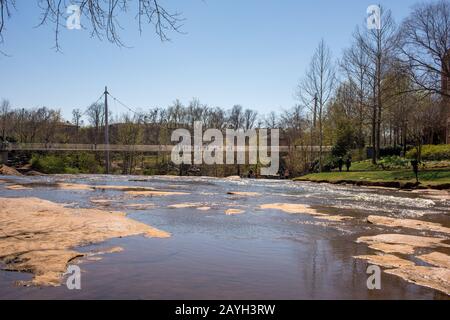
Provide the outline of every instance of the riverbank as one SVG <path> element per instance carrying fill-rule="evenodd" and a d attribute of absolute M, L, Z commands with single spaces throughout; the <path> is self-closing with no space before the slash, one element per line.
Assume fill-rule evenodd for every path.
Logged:
<path fill-rule="evenodd" d="M 333 172 L 317 173 L 295 178 L 294 181 L 307 181 L 319 183 L 344 184 L 349 184 L 365 186 L 374 186 L 404 189 L 432 189 L 445 190 L 450 189 L 450 168 L 442 168 L 440 169 L 435 169 L 423 170 L 419 172 L 419 184 L 416 183 L 414 173 L 409 169 L 405 169 L 385 171 L 361 171 L 339 172 Z"/>

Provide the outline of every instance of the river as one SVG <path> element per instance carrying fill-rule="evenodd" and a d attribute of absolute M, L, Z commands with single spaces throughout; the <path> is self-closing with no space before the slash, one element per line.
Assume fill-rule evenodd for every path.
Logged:
<path fill-rule="evenodd" d="M 366 283 L 368 262 L 353 257 L 375 253 L 365 243 L 356 243 L 358 237 L 389 233 L 434 236 L 433 232 L 368 224 L 366 218 L 371 215 L 435 222 L 450 228 L 450 202 L 446 193 L 430 194 L 387 189 L 273 180 L 220 179 L 207 177 L 163 177 L 80 175 L 57 175 L 37 177 L 0 177 L 4 182 L 0 187 L 0 197 L 36 197 L 77 207 L 127 211 L 128 217 L 171 233 L 171 238 L 161 239 L 136 236 L 110 240 L 78 249 L 84 251 L 105 247 L 120 246 L 123 252 L 107 254 L 97 261 L 81 260 L 79 265 L 82 271 L 81 290 L 69 290 L 66 286 L 54 287 L 19 287 L 14 281 L 31 279 L 32 274 L 0 271 L 0 299 L 51 299 L 55 298 L 104 299 L 115 298 L 134 299 L 448 299 L 449 296 L 436 290 L 410 283 L 396 276 L 382 272 L 381 290 L 368 290 Z M 135 197 L 118 190 L 69 190 L 55 187 L 54 182 L 97 185 L 139 186 L 184 193 L 171 196 Z M 273 208 L 263 209 L 261 204 L 304 204 L 320 213 L 332 216 L 347 216 L 353 219 L 339 221 L 323 220 L 308 214 L 294 214 Z M 11 190 L 5 187 L 15 184 L 29 186 L 20 190 Z M 441 248 L 441 252 L 449 254 L 449 248 Z"/>

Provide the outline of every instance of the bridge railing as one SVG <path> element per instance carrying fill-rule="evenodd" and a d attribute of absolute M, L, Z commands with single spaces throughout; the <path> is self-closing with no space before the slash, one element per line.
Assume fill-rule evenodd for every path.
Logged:
<path fill-rule="evenodd" d="M 112 144 L 108 145 L 104 144 L 75 144 L 53 143 L 9 143 L 8 145 L 3 147 L 3 150 L 12 151 L 86 151 L 103 152 L 108 150 L 112 152 L 171 152 L 175 145 L 124 145 Z M 312 150 L 315 152 L 319 152 L 320 148 L 319 146 L 279 146 L 279 152 L 287 152 L 294 149 L 307 152 Z M 332 147 L 328 146 L 323 146 L 322 148 L 323 152 L 330 152 Z M 224 152 L 226 149 L 224 146 Z"/>

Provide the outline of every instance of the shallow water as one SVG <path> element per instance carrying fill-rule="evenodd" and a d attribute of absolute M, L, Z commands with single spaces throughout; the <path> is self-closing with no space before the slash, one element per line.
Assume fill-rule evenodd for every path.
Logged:
<path fill-rule="evenodd" d="M 37 197 L 75 207 L 89 207 L 125 211 L 132 218 L 171 233 L 170 239 L 152 239 L 141 237 L 121 238 L 79 249 L 83 251 L 114 246 L 124 247 L 123 252 L 104 255 L 100 261 L 81 261 L 82 277 L 82 290 L 69 290 L 64 286 L 53 288 L 17 287 L 14 281 L 32 278 L 30 274 L 0 271 L 0 298 L 63 298 L 193 299 L 445 299 L 449 297 L 434 290 L 408 283 L 400 278 L 382 273 L 381 290 L 367 290 L 367 262 L 352 258 L 356 255 L 374 254 L 365 244 L 358 244 L 354 241 L 360 236 L 384 233 L 405 233 L 403 229 L 376 226 L 366 223 L 365 218 L 369 215 L 380 215 L 438 222 L 450 228 L 450 203 L 448 199 L 392 190 L 272 180 L 232 180 L 201 177 L 143 177 L 90 175 L 86 176 L 59 175 L 40 177 L 1 177 L 9 183 L 30 186 L 31 190 L 8 190 L 5 183 L 0 184 L 0 197 Z M 92 185 L 111 185 L 152 187 L 160 190 L 190 193 L 185 195 L 135 197 L 118 190 L 67 190 L 55 188 L 54 182 L 76 183 Z M 306 214 L 290 214 L 277 210 L 261 210 L 260 204 L 289 203 L 309 205 L 321 213 L 351 216 L 356 219 L 340 222 L 323 221 Z M 196 203 L 194 208 L 169 208 L 171 204 Z M 261 195 L 241 196 L 226 194 L 232 192 L 255 192 Z M 435 236 L 432 232 L 407 230 L 408 234 Z M 243 209 L 243 214 L 225 215 L 227 209 Z M 154 204 L 141 208 L 129 208 L 129 204 Z M 196 210 L 198 206 L 211 207 L 206 211 Z M 104 199 L 112 201 L 104 202 L 91 202 Z"/>

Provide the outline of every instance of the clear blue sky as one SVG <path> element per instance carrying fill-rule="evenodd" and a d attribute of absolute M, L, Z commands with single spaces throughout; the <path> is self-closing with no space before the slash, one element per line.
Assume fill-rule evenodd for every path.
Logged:
<path fill-rule="evenodd" d="M 375 2 L 368 0 L 279 0 L 160 0 L 163 4 L 182 12 L 186 20 L 183 29 L 187 35 L 172 34 L 172 42 L 161 43 L 150 27 L 140 36 L 133 16 L 123 24 L 122 38 L 131 49 L 117 47 L 105 41 L 90 38 L 89 32 L 84 30 L 64 30 L 61 36 L 62 54 L 52 51 L 54 36 L 50 27 L 33 28 L 38 22 L 39 13 L 34 1 L 19 1 L 11 19 L 7 22 L 4 43 L 0 48 L 12 57 L 0 57 L 0 98 L 8 98 L 13 106 L 29 108 L 40 106 L 60 108 L 66 118 L 70 120 L 72 108 L 84 108 L 97 99 L 107 84 L 112 94 L 130 106 L 143 109 L 150 106 L 167 106 L 177 98 L 186 103 L 195 96 L 208 105 L 229 108 L 236 104 L 255 109 L 261 113 L 288 108 L 295 104 L 294 91 L 307 66 L 319 40 L 323 37 L 332 49 L 335 59 L 340 56 L 343 49 L 349 45 L 354 28 L 365 20 L 367 6 Z M 397 22 L 407 15 L 416 0 L 383 1 L 374 1 L 391 9 Z M 120 107 L 112 103 L 113 112 L 118 112 Z"/>

